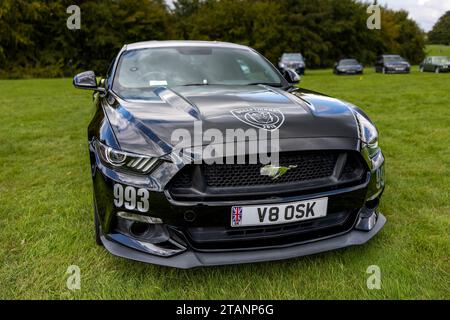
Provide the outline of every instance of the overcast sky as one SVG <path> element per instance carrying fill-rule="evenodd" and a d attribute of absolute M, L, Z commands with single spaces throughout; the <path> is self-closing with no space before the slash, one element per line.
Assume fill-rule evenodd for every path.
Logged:
<path fill-rule="evenodd" d="M 410 17 L 416 21 L 417 21 L 421 28 L 428 32 L 439 18 L 441 16 L 447 11 L 450 10 L 450 0 L 379 0 L 379 4 L 386 4 L 389 8 L 396 9 L 404 9 L 410 13 Z"/>
<path fill-rule="evenodd" d="M 450 0 L 377 0 L 381 4 L 386 5 L 390 8 L 395 9 L 404 9 L 409 12 L 411 18 L 418 22 L 419 26 L 423 29 L 428 32 L 439 18 L 441 16 L 447 11 L 450 10 Z M 170 6 L 173 0 L 165 0 Z"/>

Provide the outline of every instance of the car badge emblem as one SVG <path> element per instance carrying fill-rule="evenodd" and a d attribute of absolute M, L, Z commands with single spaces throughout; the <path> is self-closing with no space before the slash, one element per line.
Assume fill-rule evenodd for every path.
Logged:
<path fill-rule="evenodd" d="M 297 168 L 297 165 L 289 165 L 288 167 L 280 166 L 266 165 L 260 169 L 260 174 L 264 176 L 268 176 L 272 178 L 272 180 L 278 179 L 279 178 L 285 174 L 290 170 L 294 168 Z"/>
<path fill-rule="evenodd" d="M 243 108 L 231 110 L 231 113 L 239 120 L 251 126 L 269 131 L 273 131 L 278 129 L 283 123 L 285 119 L 284 114 L 280 110 L 275 108 L 250 107 L 248 108 Z"/>
<path fill-rule="evenodd" d="M 243 210 L 242 207 L 232 207 L 232 225 L 234 226 L 238 226 L 241 224 L 242 218 L 242 214 Z"/>

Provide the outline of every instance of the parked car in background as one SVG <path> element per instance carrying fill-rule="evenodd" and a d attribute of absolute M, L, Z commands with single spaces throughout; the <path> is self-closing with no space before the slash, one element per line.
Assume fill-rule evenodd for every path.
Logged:
<path fill-rule="evenodd" d="M 291 69 L 295 71 L 296 73 L 300 75 L 304 75 L 306 66 L 304 57 L 299 53 L 284 53 L 280 59 L 279 62 L 278 66 L 280 71 L 283 71 L 287 69 Z"/>
<path fill-rule="evenodd" d="M 363 72 L 363 66 L 355 59 L 342 59 L 335 63 L 335 64 L 333 72 L 338 75 L 343 74 L 362 74 Z"/>
<path fill-rule="evenodd" d="M 425 58 L 423 62 L 420 65 L 420 71 L 423 72 L 433 72 L 437 73 L 446 72 L 450 72 L 450 57 L 444 56 L 432 56 Z"/>
<path fill-rule="evenodd" d="M 399 55 L 382 55 L 378 56 L 375 64 L 375 71 L 380 72 L 385 74 L 388 73 L 410 73 L 410 68 L 411 66 L 407 60 L 403 58 Z"/>

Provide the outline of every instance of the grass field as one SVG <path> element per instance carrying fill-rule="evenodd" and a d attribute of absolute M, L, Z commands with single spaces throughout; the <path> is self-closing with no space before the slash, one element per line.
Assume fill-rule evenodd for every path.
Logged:
<path fill-rule="evenodd" d="M 438 56 L 449 56 L 450 58 L 450 46 L 440 45 L 427 45 L 426 47 L 426 51 L 427 55 Z"/>
<path fill-rule="evenodd" d="M 86 138 L 87 126 L 93 111 L 89 92 L 73 90 L 70 79 L 0 81 L 0 108 L 2 122 L 0 128 L 0 298 L 65 298 L 210 299 L 304 299 L 308 298 L 329 299 L 406 299 L 450 298 L 450 90 L 450 74 L 419 73 L 416 66 L 412 75 L 376 75 L 370 70 L 362 77 L 333 76 L 330 70 L 310 71 L 303 79 L 301 86 L 326 93 L 352 102 L 364 108 L 376 123 L 381 133 L 380 141 L 386 157 L 387 185 L 380 208 L 389 221 L 382 232 L 366 245 L 318 255 L 280 262 L 198 269 L 185 271 L 142 264 L 114 257 L 94 244 L 93 231 L 91 187 Z M 67 267 L 73 264 L 81 268 L 81 289 L 73 292 L 66 288 Z M 381 290 L 368 290 L 366 269 L 371 265 L 379 265 L 382 275 Z"/>

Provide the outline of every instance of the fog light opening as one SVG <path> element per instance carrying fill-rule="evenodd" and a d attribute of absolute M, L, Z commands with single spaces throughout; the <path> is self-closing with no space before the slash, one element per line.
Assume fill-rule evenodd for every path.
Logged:
<path fill-rule="evenodd" d="M 370 209 L 366 207 L 364 207 L 360 210 L 358 220 L 356 224 L 355 229 L 362 231 L 368 231 L 372 230 L 374 226 L 375 226 L 378 219 L 378 215 L 376 209 Z"/>
<path fill-rule="evenodd" d="M 133 222 L 131 226 L 130 227 L 130 233 L 135 236 L 137 237 L 141 237 L 145 235 L 149 229 L 149 224 L 144 223 L 140 222 Z"/>

